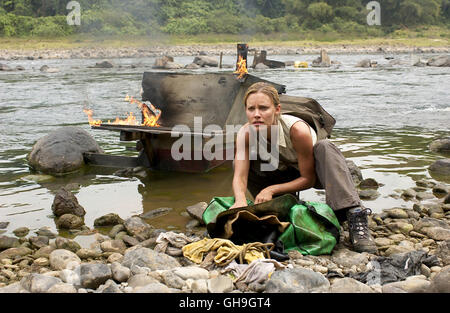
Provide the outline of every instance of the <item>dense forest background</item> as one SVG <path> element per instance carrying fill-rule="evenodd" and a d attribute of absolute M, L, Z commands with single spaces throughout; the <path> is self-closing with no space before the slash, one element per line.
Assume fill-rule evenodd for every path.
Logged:
<path fill-rule="evenodd" d="M 81 10 L 81 23 L 77 26 L 68 25 L 66 17 L 70 11 L 66 7 L 70 0 L 0 0 L 0 37 L 48 36 L 46 37 L 68 36 L 74 34 L 88 34 L 105 36 L 124 35 L 147 35 L 166 34 L 173 35 L 224 34 L 250 34 L 295 33 L 312 31 L 327 32 L 335 32 L 345 34 L 364 34 L 372 36 L 382 36 L 406 28 L 415 28 L 433 25 L 450 29 L 450 0 L 378 0 L 381 7 L 381 26 L 367 26 L 367 15 L 370 11 L 365 7 L 370 0 L 78 0 Z"/>

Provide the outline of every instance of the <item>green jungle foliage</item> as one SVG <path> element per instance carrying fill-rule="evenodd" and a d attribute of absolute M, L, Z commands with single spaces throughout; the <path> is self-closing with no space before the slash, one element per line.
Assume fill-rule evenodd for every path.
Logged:
<path fill-rule="evenodd" d="M 381 26 L 367 26 L 367 16 L 370 11 L 365 7 L 370 0 L 122 0 L 78 0 L 81 12 L 81 25 L 68 25 L 66 17 L 72 10 L 67 8 L 69 0 L 0 0 L 0 36 L 9 37 L 34 36 L 53 37 L 81 33 L 97 35 L 140 35 L 163 34 L 189 35 L 208 34 L 268 34 L 277 32 L 290 33 L 314 31 L 380 36 L 405 28 L 429 25 L 450 26 L 450 0 L 378 0 L 381 6 Z"/>

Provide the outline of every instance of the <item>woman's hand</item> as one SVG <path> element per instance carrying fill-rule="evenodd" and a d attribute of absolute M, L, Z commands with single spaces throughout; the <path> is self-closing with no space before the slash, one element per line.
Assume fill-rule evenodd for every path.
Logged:
<path fill-rule="evenodd" d="M 274 194 L 271 189 L 272 188 L 268 187 L 260 191 L 260 193 L 256 196 L 255 200 L 255 204 L 257 204 L 265 202 L 272 200 L 272 198 Z"/>
<path fill-rule="evenodd" d="M 239 207 L 244 207 L 248 206 L 246 200 L 242 200 L 244 201 L 237 201 L 228 209 L 241 208 Z"/>

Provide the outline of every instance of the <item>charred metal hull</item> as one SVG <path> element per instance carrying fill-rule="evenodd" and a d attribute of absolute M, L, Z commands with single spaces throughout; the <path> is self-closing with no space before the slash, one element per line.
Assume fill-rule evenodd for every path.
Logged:
<path fill-rule="evenodd" d="M 154 170 L 193 172 L 204 172 L 230 161 L 234 154 L 234 144 L 235 133 L 231 136 L 226 133 L 228 126 L 238 126 L 246 123 L 246 116 L 244 108 L 243 99 L 248 87 L 257 82 L 264 81 L 273 85 L 280 94 L 285 92 L 285 86 L 267 81 L 252 75 L 247 75 L 243 80 L 238 80 L 236 74 L 230 73 L 213 73 L 199 74 L 164 72 L 144 72 L 142 83 L 142 101 L 149 101 L 163 112 L 158 122 L 162 127 L 155 127 L 103 124 L 99 126 L 92 126 L 93 129 L 116 131 L 120 132 L 120 139 L 126 141 L 137 141 L 137 147 L 140 152 L 139 157 L 132 160 L 117 158 L 117 164 L 132 164 L 143 165 Z M 180 136 L 189 136 L 194 141 L 202 144 L 190 146 L 185 153 L 191 157 L 181 159 L 174 158 L 172 148 Z M 216 158 L 210 159 L 205 157 L 203 153 L 206 143 L 216 136 L 223 136 L 222 144 L 215 146 L 214 154 Z M 103 163 L 114 164 L 114 159 L 89 153 L 85 158 L 89 162 L 99 165 Z M 204 127 L 214 125 L 223 130 L 221 134 L 215 134 L 204 131 Z M 176 125 L 183 125 L 188 131 L 181 132 L 174 130 Z M 198 130 L 195 122 L 201 118 L 202 128 Z"/>

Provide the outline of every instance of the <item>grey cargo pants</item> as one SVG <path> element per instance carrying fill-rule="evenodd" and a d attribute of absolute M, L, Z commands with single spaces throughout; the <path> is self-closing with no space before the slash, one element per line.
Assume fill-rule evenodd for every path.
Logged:
<path fill-rule="evenodd" d="M 313 147 L 317 180 L 316 184 L 313 188 L 320 189 L 325 189 L 326 199 L 326 203 L 333 209 L 340 220 L 345 219 L 345 209 L 352 207 L 359 206 L 361 202 L 355 187 L 345 159 L 340 150 L 331 142 L 327 138 L 319 141 Z M 300 172 L 296 168 L 290 167 L 284 171 L 277 170 L 261 172 L 254 169 L 259 168 L 258 161 L 251 161 L 248 179 L 248 189 L 254 198 L 263 189 L 271 185 L 283 183 L 291 181 L 301 176 Z"/>

